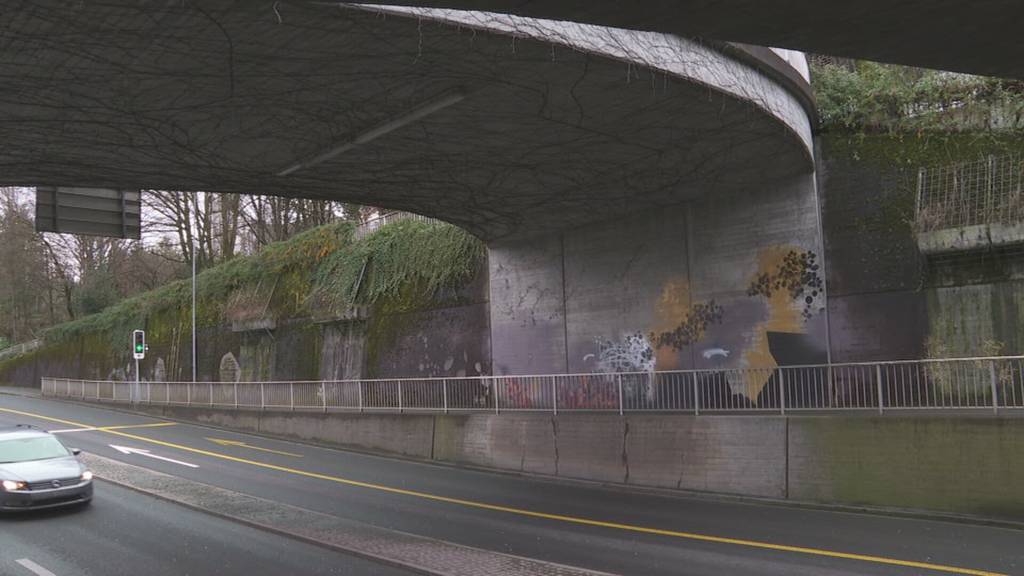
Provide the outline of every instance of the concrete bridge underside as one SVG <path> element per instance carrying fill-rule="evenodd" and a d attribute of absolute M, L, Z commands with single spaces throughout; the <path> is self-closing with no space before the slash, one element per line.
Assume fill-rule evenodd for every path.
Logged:
<path fill-rule="evenodd" d="M 0 22 L 0 70 L 6 87 L 0 96 L 0 183 L 223 191 L 327 198 L 413 211 L 451 221 L 486 239 L 490 250 L 488 348 L 495 373 L 625 371 L 698 367 L 765 367 L 822 360 L 826 337 L 819 234 L 805 61 L 801 54 L 691 41 L 677 36 L 477 12 L 345 6 L 321 3 L 227 1 L 140 3 L 123 0 L 83 3 L 18 1 Z M 767 376 L 728 383 L 734 393 L 755 401 L 770 385 Z"/>
<path fill-rule="evenodd" d="M 428 7 L 481 10 L 639 30 L 648 30 L 701 38 L 789 48 L 800 51 L 995 76 L 1024 78 L 1024 64 L 1018 56 L 1024 46 L 1017 26 L 1024 14 L 1024 5 L 1004 0 L 862 0 L 855 2 L 824 2 L 817 0 L 638 0 L 624 4 L 617 0 L 383 0 L 375 3 Z"/>
<path fill-rule="evenodd" d="M 488 240 L 569 227 L 674 204 L 702 195 L 809 172 L 812 168 L 806 98 L 747 62 L 681 37 L 473 13 L 387 11 L 286 2 L 69 3 L 17 1 L 0 25 L 0 72 L 3 78 L 0 179 L 4 185 L 57 185 L 221 191 L 329 198 L 412 211 L 447 219 Z"/>

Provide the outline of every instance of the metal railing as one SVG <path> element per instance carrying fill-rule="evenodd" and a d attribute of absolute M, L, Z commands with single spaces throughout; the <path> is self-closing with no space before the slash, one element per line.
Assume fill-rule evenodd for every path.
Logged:
<path fill-rule="evenodd" d="M 42 346 L 42 341 L 38 339 L 33 340 L 10 346 L 6 348 L 0 349 L 0 361 L 7 360 L 34 351 Z"/>
<path fill-rule="evenodd" d="M 393 412 L 489 412 L 532 411 L 557 413 L 578 411 L 715 413 L 872 412 L 882 413 L 911 410 L 986 412 L 992 414 L 1024 408 L 1024 356 L 1014 356 L 714 370 L 691 370 L 658 372 L 328 381 L 260 382 L 125 382 L 42 378 L 43 395 L 109 402 L 193 406 L 259 410 Z"/>
<path fill-rule="evenodd" d="M 354 238 L 359 239 L 363 238 L 375 232 L 388 224 L 400 221 L 410 220 L 434 224 L 444 223 L 439 220 L 417 214 L 406 212 L 388 212 L 380 215 L 357 226 L 354 232 Z"/>

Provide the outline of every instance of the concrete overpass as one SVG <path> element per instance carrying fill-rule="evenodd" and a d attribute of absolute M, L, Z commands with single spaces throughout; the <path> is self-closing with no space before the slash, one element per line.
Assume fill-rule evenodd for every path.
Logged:
<path fill-rule="evenodd" d="M 801 51 L 931 68 L 1005 77 L 1024 78 L 1024 65 L 1015 56 L 1024 47 L 1016 26 L 1024 12 L 1018 3 L 1005 0 L 985 0 L 969 2 L 954 0 L 867 0 L 856 2 L 819 2 L 812 0 L 639 0 L 625 5 L 615 0 L 593 0 L 585 2 L 566 0 L 386 0 L 374 3 L 481 10 L 639 30 L 649 30 L 702 38 L 788 48 Z"/>
<path fill-rule="evenodd" d="M 811 169 L 806 80 L 772 52 L 723 51 L 672 36 L 474 13 L 382 11 L 301 3 L 203 2 L 156 6 L 117 1 L 75 7 L 62 2 L 22 3 L 1 26 L 4 46 L 0 70 L 9 88 L 2 101 L 0 180 L 6 184 L 99 186 L 263 193 L 339 199 L 412 211 L 445 218 L 487 239 L 599 220 L 644 208 L 674 204 L 712 188 L 733 187 Z"/>
<path fill-rule="evenodd" d="M 817 214 L 806 65 L 800 53 L 694 41 L 672 35 L 485 13 L 308 3 L 211 1 L 152 5 L 118 0 L 81 4 L 17 1 L 0 25 L 0 71 L 7 87 L 2 97 L 0 183 L 223 191 L 328 198 L 412 211 L 452 221 L 480 236 L 490 245 L 491 343 L 493 365 L 498 373 L 640 370 L 696 366 L 758 366 L 822 360 L 825 338 Z M 766 381 L 734 383 L 754 399 Z"/>

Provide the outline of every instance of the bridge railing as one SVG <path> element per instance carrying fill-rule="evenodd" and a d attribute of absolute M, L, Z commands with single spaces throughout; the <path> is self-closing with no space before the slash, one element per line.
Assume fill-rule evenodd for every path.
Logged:
<path fill-rule="evenodd" d="M 443 224 L 442 221 L 425 216 L 408 212 L 388 212 L 382 214 L 363 223 L 356 227 L 354 234 L 355 239 L 361 239 L 377 231 L 387 225 L 396 222 L 409 220 L 428 223 L 429 224 Z"/>
<path fill-rule="evenodd" d="M 547 412 L 665 412 L 701 414 L 739 414 L 815 412 L 864 412 L 883 413 L 918 410 L 996 413 L 1024 409 L 1024 356 L 1014 356 L 709 370 L 510 376 L 263 382 L 132 382 L 42 378 L 43 395 L 104 402 L 214 407 L 230 409 L 341 412 L 501 412 L 524 411 Z"/>

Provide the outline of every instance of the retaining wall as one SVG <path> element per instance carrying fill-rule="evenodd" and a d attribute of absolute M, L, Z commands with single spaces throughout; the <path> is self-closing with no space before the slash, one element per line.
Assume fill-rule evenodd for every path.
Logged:
<path fill-rule="evenodd" d="M 262 412 L 150 406 L 142 410 L 162 416 L 307 441 L 445 462 L 613 483 L 825 503 L 906 508 L 1024 520 L 1024 417 L 904 416 L 739 416 L 572 414 L 553 415 L 528 413 L 438 415 Z"/>

